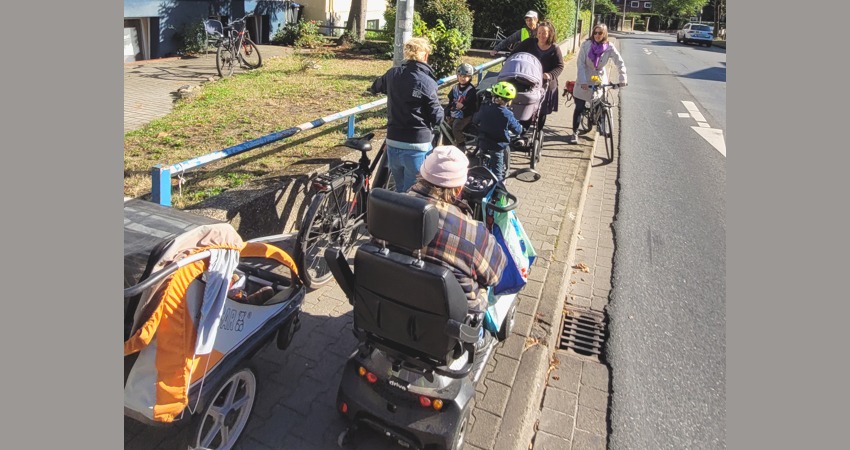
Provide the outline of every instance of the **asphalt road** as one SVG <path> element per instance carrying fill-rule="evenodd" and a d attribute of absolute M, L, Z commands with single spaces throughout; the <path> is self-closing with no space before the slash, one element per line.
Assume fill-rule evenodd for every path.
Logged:
<path fill-rule="evenodd" d="M 629 86 L 621 92 L 620 191 L 614 225 L 615 247 L 607 355 L 612 374 L 611 429 L 609 449 L 722 448 L 726 446 L 725 349 L 725 264 L 726 164 L 725 151 L 726 50 L 677 44 L 674 36 L 649 32 L 619 37 L 618 43 L 628 68 Z"/>

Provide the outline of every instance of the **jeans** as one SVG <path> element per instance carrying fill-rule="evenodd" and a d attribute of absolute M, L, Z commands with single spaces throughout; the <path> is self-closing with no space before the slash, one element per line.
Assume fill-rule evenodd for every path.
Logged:
<path fill-rule="evenodd" d="M 507 146 L 503 149 L 497 150 L 486 150 L 486 153 L 490 156 L 489 163 L 487 168 L 490 169 L 499 180 L 504 180 L 507 172 L 506 159 L 510 157 L 509 151 L 509 146 Z"/>
<path fill-rule="evenodd" d="M 396 191 L 402 193 L 407 191 L 415 184 L 417 175 L 422 164 L 426 156 L 431 153 L 431 149 L 425 151 L 406 149 L 400 149 L 387 145 L 387 155 L 389 168 L 395 182 Z"/>

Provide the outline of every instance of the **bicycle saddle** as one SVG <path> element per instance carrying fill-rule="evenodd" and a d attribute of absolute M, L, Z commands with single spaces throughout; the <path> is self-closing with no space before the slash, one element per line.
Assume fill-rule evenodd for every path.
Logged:
<path fill-rule="evenodd" d="M 347 147 L 351 148 L 365 152 L 372 150 L 371 140 L 374 136 L 374 133 L 369 133 L 361 137 L 352 137 L 347 139 L 344 144 Z"/>

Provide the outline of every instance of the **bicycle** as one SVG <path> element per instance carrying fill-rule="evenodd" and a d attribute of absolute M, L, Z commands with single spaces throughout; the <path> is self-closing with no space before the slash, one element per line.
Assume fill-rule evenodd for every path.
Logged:
<path fill-rule="evenodd" d="M 340 248 L 346 255 L 360 238 L 366 222 L 368 193 L 374 188 L 394 189 L 395 185 L 390 172 L 386 156 L 386 140 L 381 146 L 374 159 L 370 159 L 367 153 L 372 150 L 371 141 L 375 133 L 369 133 L 361 137 L 348 138 L 342 145 L 361 151 L 360 161 L 346 161 L 316 176 L 312 183 L 313 197 L 300 225 L 295 242 L 295 260 L 301 277 L 308 288 L 313 289 L 326 283 L 333 277 L 324 255 L 325 250 L 330 247 Z"/>
<path fill-rule="evenodd" d="M 608 161 L 612 161 L 614 154 L 613 123 L 611 109 L 613 105 L 610 98 L 610 92 L 608 88 L 615 89 L 625 86 L 623 83 L 610 83 L 606 84 L 590 84 L 593 94 L 592 98 L 583 112 L 581 118 L 577 132 L 583 136 L 592 130 L 594 125 L 596 125 L 598 132 L 603 136 L 606 148 L 606 154 Z M 597 94 L 601 89 L 601 93 Z"/>
<path fill-rule="evenodd" d="M 497 30 L 493 40 L 490 46 L 490 49 L 495 49 L 496 45 L 502 41 L 507 37 L 504 33 L 502 28 L 497 25 L 494 24 L 494 26 Z"/>
<path fill-rule="evenodd" d="M 259 68 L 262 64 L 262 58 L 256 44 L 252 41 L 246 28 L 246 19 L 252 15 L 252 12 L 243 17 L 229 22 L 228 26 L 223 28 L 222 36 L 218 40 L 216 52 L 216 67 L 219 75 L 223 78 L 230 77 L 233 73 L 237 62 L 242 66 L 252 69 Z M 206 21 L 209 22 L 218 22 L 216 21 Z"/>

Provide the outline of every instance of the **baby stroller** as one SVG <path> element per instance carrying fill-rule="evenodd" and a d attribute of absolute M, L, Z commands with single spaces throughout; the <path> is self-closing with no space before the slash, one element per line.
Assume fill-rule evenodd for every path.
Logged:
<path fill-rule="evenodd" d="M 437 210 L 425 199 L 376 188 L 369 194 L 368 232 L 388 244 L 365 243 L 356 252 L 353 272 L 340 250 L 328 249 L 326 254 L 332 273 L 353 306 L 354 331 L 360 343 L 345 365 L 337 395 L 337 409 L 350 425 L 339 437 L 338 442 L 343 447 L 361 426 L 372 428 L 405 448 L 422 449 L 462 449 L 468 428 L 477 383 L 497 343 L 510 336 L 517 307 L 516 294 L 489 298 L 487 313 L 473 317 L 467 313 L 467 299 L 456 278 L 447 267 L 420 258 L 419 249 L 428 244 L 437 233 Z M 516 207 L 518 203 L 488 169 L 477 167 L 470 170 L 464 197 L 475 206 L 476 219 L 484 219 L 488 207 L 507 211 Z M 492 198 L 498 188 L 500 198 L 508 198 L 506 206 L 499 206 Z"/>
<path fill-rule="evenodd" d="M 479 93 L 485 93 L 480 102 L 490 101 L 489 92 L 485 91 L 497 82 L 506 81 L 514 85 L 517 91 L 517 97 L 513 99 L 509 108 L 522 126 L 524 131 L 521 135 L 513 137 L 510 144 L 511 151 L 520 151 L 528 154 L 531 168 L 535 169 L 540 159 L 543 141 L 543 133 L 539 126 L 539 116 L 544 99 L 548 81 L 544 82 L 542 66 L 539 60 L 529 53 L 521 52 L 509 56 L 505 61 L 498 75 L 484 80 L 479 85 Z"/>
<path fill-rule="evenodd" d="M 282 350 L 287 347 L 299 326 L 299 316 L 305 292 L 292 259 L 267 237 L 244 243 L 231 225 L 212 221 L 138 200 L 125 203 L 125 226 L 124 415 L 146 425 L 173 425 L 189 429 L 180 448 L 232 449 L 245 427 L 257 396 L 257 375 L 249 359 L 273 339 Z"/>

